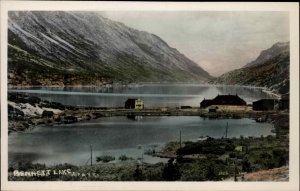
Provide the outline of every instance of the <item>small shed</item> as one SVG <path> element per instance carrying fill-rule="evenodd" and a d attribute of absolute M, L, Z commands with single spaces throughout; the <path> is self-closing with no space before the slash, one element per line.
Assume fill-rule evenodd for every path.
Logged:
<path fill-rule="evenodd" d="M 289 95 L 283 95 L 281 100 L 279 102 L 279 108 L 277 109 L 282 110 L 289 110 Z"/>
<path fill-rule="evenodd" d="M 192 107 L 190 106 L 182 106 L 179 108 L 184 109 L 192 109 Z"/>
<path fill-rule="evenodd" d="M 255 101 L 252 106 L 253 110 L 258 111 L 263 111 L 274 110 L 276 105 L 278 102 L 278 100 L 274 99 L 260 99 L 262 100 Z"/>
<path fill-rule="evenodd" d="M 125 103 L 125 108 L 128 109 L 144 109 L 144 103 L 141 99 L 133 98 L 129 98 L 131 99 L 127 99 L 127 101 Z"/>

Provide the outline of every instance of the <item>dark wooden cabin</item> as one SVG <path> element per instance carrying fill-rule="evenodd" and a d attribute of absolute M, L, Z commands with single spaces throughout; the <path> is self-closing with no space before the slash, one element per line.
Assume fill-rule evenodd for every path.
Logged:
<path fill-rule="evenodd" d="M 275 105 L 276 105 L 278 101 L 274 99 L 263 99 L 253 102 L 252 108 L 254 109 L 252 110 L 259 111 L 264 111 L 273 110 L 275 109 Z"/>
<path fill-rule="evenodd" d="M 127 99 L 127 101 L 125 103 L 125 108 L 127 109 L 131 109 L 135 108 L 135 100 L 137 99 Z"/>
<path fill-rule="evenodd" d="M 144 109 L 144 103 L 141 99 L 133 98 L 129 98 L 125 103 L 125 109 Z"/>
<path fill-rule="evenodd" d="M 277 109 L 282 110 L 289 110 L 289 95 L 283 95 L 281 100 L 279 102 L 279 108 Z"/>

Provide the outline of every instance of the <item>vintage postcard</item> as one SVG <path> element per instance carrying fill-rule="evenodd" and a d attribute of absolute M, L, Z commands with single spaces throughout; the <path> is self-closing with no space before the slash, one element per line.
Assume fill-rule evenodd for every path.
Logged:
<path fill-rule="evenodd" d="M 299 5 L 295 3 L 232 3 L 100 2 L 2 1 L 1 6 L 1 183 L 3 190 L 207 190 L 297 190 L 299 183 L 299 35 Z"/>

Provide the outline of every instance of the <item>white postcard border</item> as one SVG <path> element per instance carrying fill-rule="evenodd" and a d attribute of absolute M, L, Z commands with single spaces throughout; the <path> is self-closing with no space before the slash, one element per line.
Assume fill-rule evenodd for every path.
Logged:
<path fill-rule="evenodd" d="M 295 3 L 245 3 L 241 2 L 235 3 L 194 3 L 146 2 L 103 2 L 55 1 L 2 1 L 1 4 L 1 186 L 3 190 L 221 190 L 270 190 L 275 191 L 287 190 L 296 191 L 299 187 L 299 91 L 299 4 Z M 8 135 L 7 122 L 8 118 L 7 113 L 7 12 L 10 10 L 59 10 L 102 11 L 176 11 L 271 11 L 288 11 L 290 14 L 290 45 L 291 49 L 290 74 L 291 97 L 290 118 L 290 163 L 289 167 L 290 173 L 290 180 L 287 182 L 82 182 L 66 182 L 58 181 L 54 182 L 46 181 L 24 182 L 8 181 L 7 178 L 7 144 Z"/>

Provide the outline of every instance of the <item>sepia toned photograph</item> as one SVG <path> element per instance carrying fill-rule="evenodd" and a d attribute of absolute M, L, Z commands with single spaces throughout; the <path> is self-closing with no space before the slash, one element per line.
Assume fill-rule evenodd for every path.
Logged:
<path fill-rule="evenodd" d="M 6 89 L 1 89 L 1 107 L 8 108 L 1 111 L 1 131 L 1 141 L 5 132 L 6 156 L 5 180 L 11 184 L 22 182 L 83 182 L 149 182 L 181 182 L 185 184 L 207 182 L 254 182 L 290 183 L 291 158 L 291 112 L 299 98 L 292 100 L 291 95 L 295 95 L 291 87 L 291 43 L 291 16 L 289 11 L 255 10 L 251 11 L 233 10 L 168 10 L 106 9 L 72 10 L 7 9 L 5 17 L 6 25 L 1 25 L 2 31 L 6 31 L 6 43 L 0 46 L 6 50 L 7 59 L 1 63 L 1 69 Z"/>

